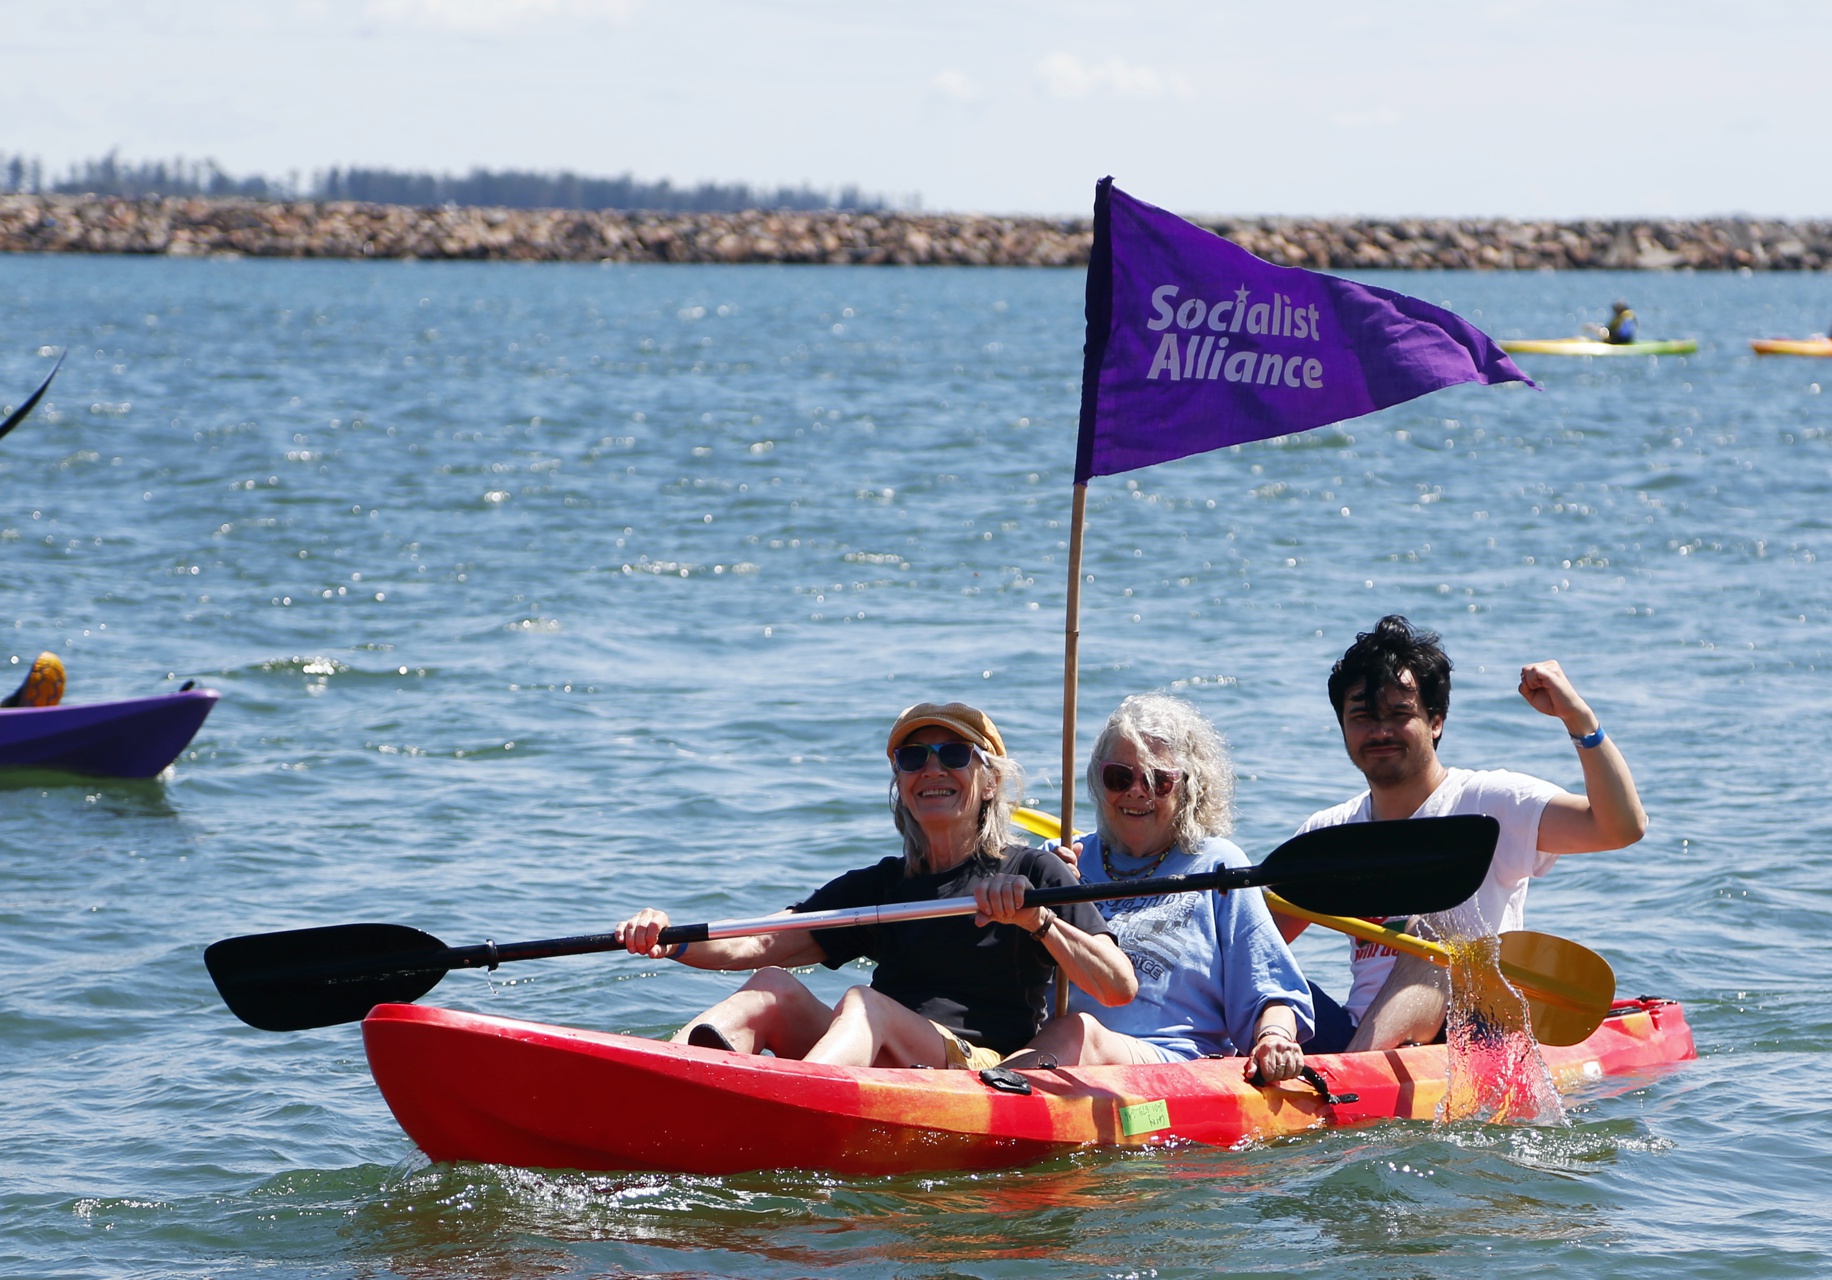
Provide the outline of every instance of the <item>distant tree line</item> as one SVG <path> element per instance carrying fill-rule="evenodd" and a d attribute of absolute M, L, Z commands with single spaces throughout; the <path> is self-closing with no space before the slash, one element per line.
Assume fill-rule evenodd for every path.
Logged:
<path fill-rule="evenodd" d="M 150 196 L 204 196 L 284 199 L 342 200 L 421 206 L 446 205 L 709 212 L 759 209 L 874 211 L 893 207 L 887 200 L 847 185 L 834 192 L 805 185 L 758 189 L 742 183 L 676 186 L 667 180 L 645 183 L 628 174 L 612 178 L 587 177 L 567 171 L 555 173 L 474 168 L 465 176 L 362 167 L 334 168 L 316 173 L 309 184 L 302 184 L 296 174 L 287 179 L 230 176 L 214 160 L 125 162 L 112 152 L 102 158 L 73 164 L 63 176 L 47 176 L 39 159 L 0 153 L 0 192 L 31 194 L 88 194 L 134 198 Z"/>
<path fill-rule="evenodd" d="M 180 158 L 172 161 L 122 162 L 113 151 L 102 158 L 73 164 L 63 176 L 47 179 L 40 159 L 0 153 L 0 190 L 9 193 L 54 194 L 93 194 L 137 198 L 155 195 L 241 196 L 255 198 L 287 198 L 297 183 L 277 182 L 260 176 L 233 178 L 213 160 L 192 162 Z"/>
<path fill-rule="evenodd" d="M 493 171 L 478 168 L 463 176 L 351 167 L 319 173 L 313 188 L 314 198 L 425 206 L 448 204 L 504 207 L 645 210 L 676 212 L 724 212 L 758 208 L 805 210 L 876 210 L 888 207 L 882 198 L 866 195 L 851 185 L 835 193 L 806 186 L 757 188 L 744 184 L 706 183 L 677 187 L 668 181 L 642 182 L 628 174 L 613 178 L 586 177 L 571 172 Z"/>

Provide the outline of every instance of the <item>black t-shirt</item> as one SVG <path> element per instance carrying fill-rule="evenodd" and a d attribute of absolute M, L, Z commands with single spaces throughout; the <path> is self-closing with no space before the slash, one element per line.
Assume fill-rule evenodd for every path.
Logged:
<path fill-rule="evenodd" d="M 1008 1054 L 1028 1042 L 1043 1022 L 1047 986 L 1055 965 L 1043 944 L 1015 925 L 975 926 L 972 915 L 819 930 L 812 934 L 833 969 L 862 956 L 878 963 L 870 986 L 975 1044 Z M 903 857 L 889 857 L 874 866 L 849 872 L 821 887 L 791 910 L 807 912 L 971 896 L 975 883 L 996 874 L 1017 874 L 1042 887 L 1077 883 L 1072 871 L 1054 854 L 1023 846 L 1010 846 L 1000 862 L 979 856 L 944 873 L 908 875 Z M 1087 934 L 1110 934 L 1110 929 L 1092 903 L 1075 903 L 1051 909 Z"/>

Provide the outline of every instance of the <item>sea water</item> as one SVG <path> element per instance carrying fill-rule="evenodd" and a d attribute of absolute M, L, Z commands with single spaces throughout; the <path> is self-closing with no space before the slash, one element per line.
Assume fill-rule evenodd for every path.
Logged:
<path fill-rule="evenodd" d="M 66 346 L 71 355 L 44 406 L 0 445 L 0 684 L 45 648 L 63 655 L 72 703 L 158 693 L 195 678 L 223 699 L 168 778 L 137 783 L 11 773 L 0 786 L 0 1273 L 24 1276 L 936 1275 L 1819 1276 L 1831 1269 L 1832 1113 L 1818 1088 L 1832 1017 L 1827 731 L 1832 669 L 1832 363 L 1752 357 L 1746 338 L 1823 328 L 1832 293 L 1813 275 L 1402 274 L 1378 281 L 1455 309 L 1497 336 L 1562 336 L 1627 296 L 1650 336 L 1697 336 L 1692 358 L 1521 361 L 1542 387 L 1460 388 L 1337 426 L 1094 482 L 1084 589 L 1081 743 L 1122 695 L 1160 689 L 1188 696 L 1227 733 L 1240 774 L 1238 840 L 1257 859 L 1314 810 L 1357 792 L 1324 691 L 1329 663 L 1385 612 L 1440 630 L 1457 666 L 1445 759 L 1580 783 L 1566 734 L 1514 692 L 1523 662 L 1559 659 L 1634 767 L 1652 826 L 1635 849 L 1569 858 L 1532 889 L 1528 922 L 1604 953 L 1623 990 L 1684 1000 L 1702 1059 L 1613 1095 L 1568 1099 L 1568 1126 L 1390 1123 L 1243 1147 L 1079 1154 L 1011 1173 L 896 1177 L 585 1175 L 425 1163 L 370 1083 L 355 1026 L 275 1036 L 239 1024 L 217 1001 L 200 956 L 226 935 L 369 919 L 414 924 L 456 944 L 600 930 L 644 904 L 693 920 L 763 913 L 893 849 L 882 735 L 900 708 L 921 699 L 970 699 L 997 718 L 1044 808 L 1056 804 L 1065 556 L 1082 337 L 1080 272 L 865 268 L 628 267 L 0 258 L 0 403 L 18 403 Z M 733 977 L 604 955 L 449 975 L 429 1001 L 494 1013 L 659 1036 L 733 986 Z M 1347 941 L 1312 929 L 1298 954 L 1325 986 L 1342 988 Z M 851 969 L 810 979 L 830 995 L 867 975 Z"/>

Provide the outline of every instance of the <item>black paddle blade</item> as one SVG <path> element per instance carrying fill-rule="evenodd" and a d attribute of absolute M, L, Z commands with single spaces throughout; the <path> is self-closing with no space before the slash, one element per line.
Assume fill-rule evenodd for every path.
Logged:
<path fill-rule="evenodd" d="M 287 1032 L 362 1020 L 376 1004 L 414 1001 L 436 986 L 450 966 L 441 962 L 450 952 L 436 937 L 404 925 L 362 923 L 242 936 L 219 941 L 206 948 L 205 963 L 225 1004 L 242 1021 L 263 1030 Z"/>
<path fill-rule="evenodd" d="M 27 417 L 44 395 L 61 366 L 67 353 L 67 348 L 58 357 L 56 364 L 35 392 L 0 424 L 0 438 L 2 438 Z"/>
<path fill-rule="evenodd" d="M 1372 917 L 1402 916 L 1449 910 L 1473 895 L 1487 874 L 1499 833 L 1499 822 L 1487 816 L 1447 817 L 1344 824 L 1303 833 L 1279 846 L 1260 864 L 1254 882 L 1275 888 L 1283 898 L 1312 911 L 1330 915 Z"/>

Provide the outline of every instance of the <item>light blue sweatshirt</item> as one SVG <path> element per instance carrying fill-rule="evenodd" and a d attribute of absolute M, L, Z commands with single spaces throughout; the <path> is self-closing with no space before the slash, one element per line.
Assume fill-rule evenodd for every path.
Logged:
<path fill-rule="evenodd" d="M 1108 1028 L 1156 1045 L 1172 1056 L 1188 1059 L 1211 1054 L 1243 1054 L 1250 1050 L 1259 1016 L 1267 1003 L 1282 1002 L 1294 1009 L 1300 1042 L 1310 1038 L 1315 1025 L 1308 985 L 1277 929 L 1258 888 L 1228 892 L 1182 893 L 1096 902 L 1136 972 L 1140 990 L 1130 1004 L 1104 1007 L 1078 989 L 1071 991 L 1070 1011 L 1089 1013 Z M 1250 861 L 1234 843 L 1218 837 L 1206 840 L 1194 856 L 1175 850 L 1150 875 L 1199 874 L 1222 867 L 1246 867 Z M 1085 835 L 1079 864 L 1083 881 L 1123 883 L 1106 875 L 1098 834 Z M 1145 865 L 1116 854 L 1115 867 L 1122 872 Z"/>

